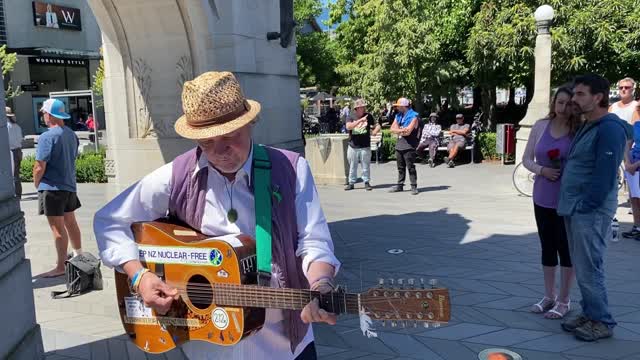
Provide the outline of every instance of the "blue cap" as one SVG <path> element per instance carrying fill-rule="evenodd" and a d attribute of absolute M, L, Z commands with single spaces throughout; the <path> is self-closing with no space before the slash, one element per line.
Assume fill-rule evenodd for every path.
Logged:
<path fill-rule="evenodd" d="M 69 119 L 71 116 L 65 112 L 65 106 L 63 102 L 57 99 L 47 99 L 42 106 L 41 111 L 49 113 L 50 115 L 60 119 Z"/>

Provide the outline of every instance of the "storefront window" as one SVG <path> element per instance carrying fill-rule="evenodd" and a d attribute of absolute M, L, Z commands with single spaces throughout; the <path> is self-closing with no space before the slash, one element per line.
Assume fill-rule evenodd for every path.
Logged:
<path fill-rule="evenodd" d="M 67 67 L 67 90 L 71 91 L 74 90 L 86 90 L 90 88 L 89 75 L 89 70 L 85 67 Z"/>
<path fill-rule="evenodd" d="M 46 95 L 50 92 L 55 91 L 61 91 L 65 89 L 65 70 L 64 66 L 50 65 L 30 65 L 30 77 L 33 84 L 38 84 L 38 92 Z"/>

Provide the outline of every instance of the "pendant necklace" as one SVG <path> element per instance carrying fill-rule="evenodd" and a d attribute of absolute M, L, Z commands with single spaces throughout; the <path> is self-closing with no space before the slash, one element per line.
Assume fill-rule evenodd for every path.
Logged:
<path fill-rule="evenodd" d="M 229 222 L 234 223 L 236 222 L 238 218 L 238 214 L 237 210 L 233 207 L 233 190 L 235 182 L 235 180 L 231 185 L 231 189 L 230 191 L 227 182 L 228 182 L 225 178 L 225 187 L 228 195 L 230 199 L 230 208 L 227 212 L 227 218 Z"/>

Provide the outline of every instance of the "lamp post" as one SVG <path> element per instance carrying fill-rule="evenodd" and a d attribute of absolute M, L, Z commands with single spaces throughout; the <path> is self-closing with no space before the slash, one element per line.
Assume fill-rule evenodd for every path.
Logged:
<path fill-rule="evenodd" d="M 532 127 L 535 122 L 548 114 L 551 91 L 551 38 L 550 29 L 554 16 L 554 11 L 552 7 L 548 5 L 542 5 L 535 11 L 534 15 L 537 27 L 537 33 L 535 51 L 535 67 L 534 94 L 532 100 L 529 105 L 525 117 L 519 122 L 520 128 L 517 134 L 516 152 L 517 162 L 521 159 Z"/>

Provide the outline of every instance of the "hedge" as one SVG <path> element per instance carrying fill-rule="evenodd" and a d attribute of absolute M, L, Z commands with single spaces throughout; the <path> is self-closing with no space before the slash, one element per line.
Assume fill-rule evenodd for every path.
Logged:
<path fill-rule="evenodd" d="M 383 140 L 382 138 L 381 159 L 388 161 L 391 160 L 395 160 L 395 149 L 397 141 L 397 135 L 392 134 L 389 129 L 383 129 L 382 132 Z"/>
<path fill-rule="evenodd" d="M 483 159 L 486 160 L 495 160 L 500 158 L 499 154 L 497 154 L 496 147 L 496 133 L 490 132 L 484 132 L 479 134 L 476 141 Z"/>
<path fill-rule="evenodd" d="M 484 132 L 479 134 L 476 140 L 479 149 L 483 159 L 488 160 L 495 160 L 500 158 L 496 151 L 496 134 L 491 132 Z M 393 136 L 389 129 L 382 130 L 383 138 L 383 144 L 381 150 L 381 159 L 389 161 L 390 160 L 395 160 L 395 148 L 397 140 L 397 136 Z"/>
<path fill-rule="evenodd" d="M 104 157 L 105 159 L 105 152 L 102 148 L 100 152 L 88 152 L 80 154 L 76 160 L 76 181 L 79 183 L 103 183 L 107 182 L 107 178 L 105 172 Z M 35 156 L 27 156 L 22 160 L 20 170 L 20 177 L 22 182 L 33 182 L 33 176 L 32 172 L 35 161 Z"/>

